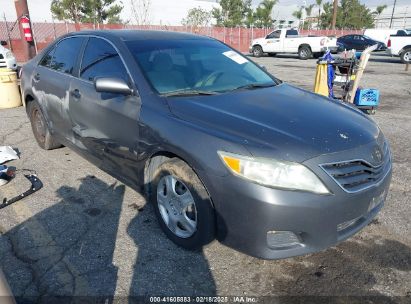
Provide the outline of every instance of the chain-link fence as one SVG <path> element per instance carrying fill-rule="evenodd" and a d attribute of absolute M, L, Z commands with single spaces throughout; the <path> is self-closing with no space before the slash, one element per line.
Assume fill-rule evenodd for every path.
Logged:
<path fill-rule="evenodd" d="M 71 32 L 94 29 L 125 29 L 158 30 L 185 32 L 195 33 L 212 37 L 224 42 L 236 49 L 242 52 L 248 52 L 250 43 L 253 39 L 266 36 L 273 29 L 267 28 L 245 28 L 239 27 L 235 28 L 215 27 L 208 27 L 196 28 L 188 26 L 182 26 L 150 25 L 146 26 L 114 24 L 107 25 L 95 24 L 86 24 L 60 23 L 32 22 L 32 28 L 37 52 L 41 50 L 58 37 Z M 18 61 L 25 61 L 24 54 L 22 51 L 19 28 L 18 24 L 11 22 L 0 22 L 0 39 L 8 41 Z M 339 36 L 351 33 L 361 33 L 361 30 L 303 30 L 300 32 L 304 35 Z"/>

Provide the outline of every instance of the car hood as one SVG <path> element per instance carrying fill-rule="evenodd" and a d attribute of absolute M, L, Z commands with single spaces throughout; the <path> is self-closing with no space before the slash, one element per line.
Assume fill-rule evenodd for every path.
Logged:
<path fill-rule="evenodd" d="M 301 161 L 320 155 L 351 149 L 376 140 L 379 134 L 379 128 L 373 121 L 363 114 L 347 105 L 286 84 L 273 87 L 239 91 L 219 95 L 187 97 L 172 97 L 167 99 L 173 114 L 180 118 L 217 135 L 240 143 L 248 149 L 253 156 L 264 157 L 274 157 L 286 160 Z"/>

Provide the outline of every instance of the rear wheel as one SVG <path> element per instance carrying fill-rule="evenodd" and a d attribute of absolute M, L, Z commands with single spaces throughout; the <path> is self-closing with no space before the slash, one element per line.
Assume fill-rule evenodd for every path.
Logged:
<path fill-rule="evenodd" d="M 301 60 L 305 60 L 311 58 L 312 58 L 313 55 L 310 47 L 305 45 L 304 45 L 300 47 L 298 51 L 298 55 Z"/>
<path fill-rule="evenodd" d="M 411 48 L 409 48 L 405 49 L 401 54 L 401 58 L 400 56 L 402 62 L 405 63 L 411 63 Z"/>
<path fill-rule="evenodd" d="M 154 174 L 153 186 L 151 196 L 151 200 L 154 204 L 155 213 L 163 232 L 176 244 L 186 249 L 193 250 L 198 249 L 215 239 L 215 219 L 214 210 L 212 206 L 211 200 L 205 188 L 194 171 L 184 162 L 176 157 L 165 162 L 158 167 Z"/>
<path fill-rule="evenodd" d="M 61 147 L 62 145 L 55 140 L 51 134 L 48 127 L 40 106 L 37 101 L 33 100 L 34 101 L 29 102 L 27 106 L 27 112 L 31 123 L 33 134 L 38 144 L 42 149 L 49 150 Z"/>
<path fill-rule="evenodd" d="M 254 46 L 252 50 L 253 56 L 256 57 L 261 57 L 263 54 L 263 50 L 261 46 L 257 45 L 258 46 Z"/>

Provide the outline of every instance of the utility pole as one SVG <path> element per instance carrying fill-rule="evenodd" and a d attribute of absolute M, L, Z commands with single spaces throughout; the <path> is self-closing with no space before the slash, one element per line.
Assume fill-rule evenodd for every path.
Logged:
<path fill-rule="evenodd" d="M 21 42 L 23 47 L 25 58 L 28 60 L 34 57 L 36 54 L 35 48 L 34 41 L 26 41 L 24 31 L 20 22 L 20 17 L 24 16 L 28 17 L 30 20 L 28 7 L 27 2 L 27 0 L 14 0 L 17 17 L 17 22 L 19 22 L 19 26 L 21 38 Z M 30 21 L 30 27 L 32 28 L 31 19 Z M 33 33 L 32 29 L 31 31 Z"/>
<path fill-rule="evenodd" d="M 337 13 L 338 7 L 338 0 L 334 0 L 333 3 L 333 9 L 332 26 L 332 30 L 335 30 L 336 26 Z"/>
<path fill-rule="evenodd" d="M 392 13 L 390 20 L 390 24 L 389 28 L 392 28 L 392 25 L 394 13 L 396 4 L 396 0 L 394 0 L 394 3 Z"/>

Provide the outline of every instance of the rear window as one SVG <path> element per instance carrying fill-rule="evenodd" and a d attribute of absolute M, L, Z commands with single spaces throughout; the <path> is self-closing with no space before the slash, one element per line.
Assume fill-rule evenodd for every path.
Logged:
<path fill-rule="evenodd" d="M 286 33 L 287 38 L 289 36 L 298 36 L 298 31 L 296 30 L 287 30 Z"/>

